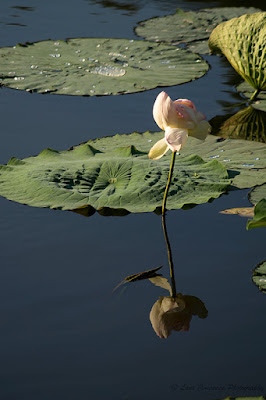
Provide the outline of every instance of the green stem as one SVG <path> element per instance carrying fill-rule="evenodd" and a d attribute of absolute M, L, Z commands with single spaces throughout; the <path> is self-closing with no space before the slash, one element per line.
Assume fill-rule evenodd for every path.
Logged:
<path fill-rule="evenodd" d="M 171 182 L 174 166 L 176 154 L 176 152 L 173 152 L 169 171 L 168 179 L 163 199 L 162 212 L 162 221 L 163 231 L 167 248 L 168 257 L 170 273 L 171 281 L 172 293 L 172 297 L 175 298 L 176 296 L 176 288 L 174 272 L 174 268 L 172 256 L 172 253 L 168 236 L 166 226 L 165 216 L 166 212 L 166 207 L 167 197 L 169 189 Z"/>
<path fill-rule="evenodd" d="M 252 96 L 251 97 L 249 101 L 250 102 L 251 102 L 256 99 L 256 98 L 260 92 L 260 89 L 256 89 Z"/>
<path fill-rule="evenodd" d="M 167 197 L 169 189 L 171 182 L 173 172 L 174 168 L 175 159 L 176 155 L 176 151 L 175 150 L 172 154 L 172 156 L 169 173 L 168 179 L 164 195 L 163 200 L 162 209 L 162 213 L 163 217 L 165 215 L 166 207 Z"/>

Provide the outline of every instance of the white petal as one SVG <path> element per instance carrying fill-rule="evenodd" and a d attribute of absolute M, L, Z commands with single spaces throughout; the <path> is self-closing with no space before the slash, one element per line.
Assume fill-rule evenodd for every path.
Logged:
<path fill-rule="evenodd" d="M 162 118 L 163 108 L 163 104 L 165 100 L 168 96 L 165 92 L 162 91 L 157 97 L 154 104 L 153 109 L 153 116 L 155 121 L 159 127 L 163 130 L 164 130 L 163 120 Z"/>
<path fill-rule="evenodd" d="M 169 148 L 165 140 L 165 138 L 163 138 L 155 143 L 153 147 L 150 149 L 149 156 L 150 159 L 154 159 L 156 160 L 161 158 L 169 149 Z"/>
<path fill-rule="evenodd" d="M 153 116 L 155 121 L 160 128 L 164 130 L 168 126 L 175 127 L 179 127 L 179 122 L 180 118 L 173 101 L 171 99 L 165 92 L 161 92 L 157 97 L 153 107 Z M 182 116 L 181 119 L 183 118 Z"/>
<path fill-rule="evenodd" d="M 167 127 L 165 131 L 165 139 L 168 145 L 172 151 L 179 151 L 185 144 L 187 140 L 188 136 L 188 130 L 186 129 L 175 128 Z"/>
<path fill-rule="evenodd" d="M 211 126 L 206 120 L 202 121 L 195 126 L 195 128 L 188 130 L 188 135 L 196 138 L 201 140 L 205 140 L 207 136 L 211 131 Z"/>

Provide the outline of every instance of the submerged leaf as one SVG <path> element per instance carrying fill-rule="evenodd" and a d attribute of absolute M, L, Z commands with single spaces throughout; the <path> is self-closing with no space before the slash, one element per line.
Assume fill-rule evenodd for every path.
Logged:
<path fill-rule="evenodd" d="M 0 48 L 0 76 L 3 85 L 12 88 L 34 92 L 87 96 L 119 94 L 138 92 L 161 86 L 169 86 L 184 83 L 203 76 L 208 71 L 208 64 L 197 55 L 162 44 L 136 40 L 93 38 L 78 38 L 65 41 L 54 41 L 50 40 L 19 46 Z"/>
<path fill-rule="evenodd" d="M 66 151 L 56 151 L 49 149 L 42 151 L 38 156 L 19 160 L 12 158 L 6 166 L 0 166 L 0 195 L 17 202 L 38 207 L 49 207 L 54 209 L 75 210 L 82 208 L 82 214 L 85 206 L 92 207 L 102 213 L 107 209 L 110 216 L 110 209 L 124 209 L 130 212 L 151 212 L 161 207 L 169 170 L 169 159 L 168 155 L 157 161 L 149 160 L 147 152 L 153 140 L 157 141 L 162 134 L 147 132 L 143 134 L 119 135 L 93 140 Z M 185 157 L 177 157 L 171 188 L 168 197 L 168 209 L 177 209 L 182 207 L 186 204 L 201 204 L 218 197 L 226 191 L 230 182 L 225 167 L 216 160 L 209 160 L 205 162 L 196 154 Z M 138 147 L 133 146 L 134 142 Z"/>
<path fill-rule="evenodd" d="M 220 24 L 214 29 L 209 39 L 209 46 L 212 52 L 217 53 L 223 53 L 236 71 L 240 74 L 242 78 L 254 88 L 261 90 L 266 90 L 266 12 L 260 12 L 252 14 L 247 14 Z"/>
<path fill-rule="evenodd" d="M 177 9 L 175 14 L 167 15 L 163 17 L 155 17 L 139 23 L 135 31 L 136 31 L 137 35 L 144 37 L 146 39 L 158 42 L 164 42 L 177 45 L 181 43 L 187 43 L 189 50 L 198 53 L 205 54 L 209 52 L 207 41 L 213 29 L 222 22 L 235 17 L 248 13 L 253 13 L 261 10 L 255 8 L 235 7 L 223 7 L 219 8 L 212 8 L 193 11 L 184 11 L 181 9 Z"/>

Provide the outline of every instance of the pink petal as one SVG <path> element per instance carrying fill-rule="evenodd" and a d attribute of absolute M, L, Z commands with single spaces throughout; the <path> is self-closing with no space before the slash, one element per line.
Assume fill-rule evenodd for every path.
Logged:
<path fill-rule="evenodd" d="M 184 104 L 189 107 L 195 111 L 196 109 L 196 108 L 193 102 L 187 99 L 178 99 L 173 102 L 176 104 Z"/>
<path fill-rule="evenodd" d="M 155 121 L 160 128 L 164 130 L 165 130 L 167 126 L 173 127 L 174 128 L 178 128 L 179 126 L 180 118 L 182 119 L 183 117 L 181 114 L 181 118 L 177 111 L 173 101 L 171 99 L 165 92 L 161 92 L 157 97 L 153 108 L 153 114 Z"/>
<path fill-rule="evenodd" d="M 188 136 L 188 130 L 186 129 L 175 128 L 167 127 L 165 131 L 165 138 L 166 142 L 171 150 L 174 151 L 179 151 L 185 144 L 187 140 Z"/>
<path fill-rule="evenodd" d="M 163 90 L 157 97 L 154 104 L 153 109 L 153 116 L 155 121 L 159 127 L 163 130 L 164 130 L 163 120 L 162 118 L 163 110 L 163 106 L 164 102 L 168 96 Z"/>

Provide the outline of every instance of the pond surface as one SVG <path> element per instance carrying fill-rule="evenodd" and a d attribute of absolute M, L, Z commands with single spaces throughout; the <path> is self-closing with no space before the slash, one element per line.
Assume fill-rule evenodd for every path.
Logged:
<path fill-rule="evenodd" d="M 114 287 L 128 275 L 163 265 L 162 274 L 168 277 L 168 261 L 160 217 L 153 213 L 129 215 L 125 217 L 102 217 L 97 213 L 88 218 L 73 213 L 29 207 L 0 198 L 1 244 L 0 301 L 0 398 L 4 400 L 141 399 L 179 399 L 186 400 L 221 399 L 228 396 L 258 396 L 266 393 L 264 356 L 266 323 L 265 318 L 266 298 L 252 282 L 252 269 L 265 258 L 265 229 L 246 230 L 246 218 L 218 214 L 222 209 L 250 206 L 247 197 L 248 190 L 232 192 L 214 201 L 188 210 L 171 211 L 167 215 L 167 226 L 174 257 L 177 292 L 201 298 L 209 312 L 206 319 L 192 318 L 189 332 L 173 332 L 167 340 L 159 339 L 153 330 L 149 318 L 150 310 L 159 297 L 168 293 L 145 280 L 113 292 Z M 158 129 L 152 117 L 152 106 L 160 88 L 137 94 L 88 98 L 84 97 L 33 94 L 2 88 L 0 92 L 1 116 L 1 132 L 0 163 L 4 164 L 13 156 L 21 158 L 37 154 L 46 147 L 62 150 L 89 139 L 115 134 Z M 11 46 L 21 42 L 74 37 L 111 37 L 137 39 L 133 30 L 138 21 L 172 12 L 178 7 L 189 9 L 227 5 L 248 5 L 248 2 L 137 1 L 75 1 L 35 2 L 10 0 L 0 5 L 0 46 Z M 240 80 L 223 58 L 205 56 L 212 68 L 203 78 L 187 84 L 165 89 L 172 98 L 190 98 L 210 120 L 218 115 L 232 114 L 240 109 L 232 106 L 242 100 L 233 87 Z M 266 9 L 263 1 L 253 1 L 252 6 Z"/>

